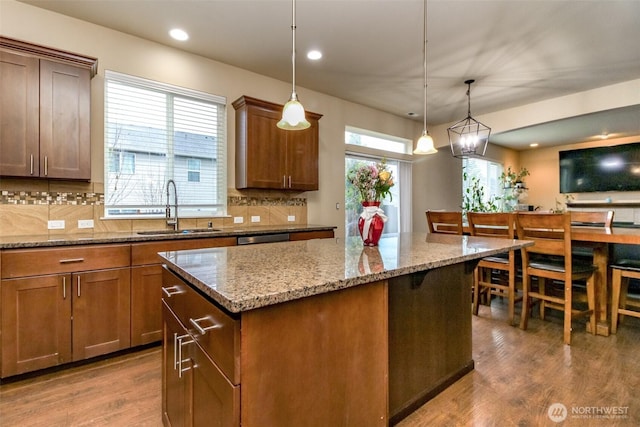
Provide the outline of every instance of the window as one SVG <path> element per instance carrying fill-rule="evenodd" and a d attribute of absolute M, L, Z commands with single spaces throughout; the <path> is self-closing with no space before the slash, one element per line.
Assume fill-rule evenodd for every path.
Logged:
<path fill-rule="evenodd" d="M 124 152 L 116 151 L 112 151 L 111 155 L 111 159 L 109 165 L 109 172 L 115 173 L 119 173 L 125 175 L 130 175 L 135 174 L 135 153 Z"/>
<path fill-rule="evenodd" d="M 412 141 L 410 141 L 408 145 L 406 139 L 364 130 L 351 127 L 347 127 L 345 134 L 345 143 L 348 144 L 362 147 L 366 147 L 378 150 L 387 151 L 395 153 L 410 154 L 412 149 Z"/>
<path fill-rule="evenodd" d="M 113 72 L 105 72 L 105 216 L 163 216 L 166 202 L 166 183 L 170 178 L 176 182 L 181 216 L 209 216 L 224 215 L 226 207 L 226 98 Z"/>
<path fill-rule="evenodd" d="M 200 182 L 200 175 L 201 161 L 198 159 L 189 159 L 187 162 L 187 166 L 188 182 Z"/>
<path fill-rule="evenodd" d="M 463 211 L 490 211 L 503 210 L 501 199 L 503 194 L 503 190 L 500 178 L 503 171 L 503 165 L 489 160 L 475 158 L 465 158 L 462 165 L 463 181 L 462 180 L 463 204 Z"/>
<path fill-rule="evenodd" d="M 391 189 L 391 200 L 387 198 L 383 200 L 381 207 L 388 219 L 384 226 L 383 235 L 392 235 L 412 229 L 411 216 L 411 162 L 403 160 L 405 155 L 411 152 L 413 141 L 405 139 L 354 128 L 347 128 L 345 132 L 345 144 L 348 150 L 345 159 L 345 237 L 359 236 L 357 224 L 359 216 L 362 210 L 355 188 L 347 179 L 347 173 L 356 163 L 379 163 L 384 157 L 394 180 L 394 185 Z"/>

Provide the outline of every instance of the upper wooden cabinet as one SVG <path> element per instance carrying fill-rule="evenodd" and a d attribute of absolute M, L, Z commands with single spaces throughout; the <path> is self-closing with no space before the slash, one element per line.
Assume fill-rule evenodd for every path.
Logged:
<path fill-rule="evenodd" d="M 91 176 L 90 141 L 90 80 L 96 72 L 97 60 L 57 50 L 38 46 L 0 36 L 0 175 L 5 176 L 90 180 Z"/>
<path fill-rule="evenodd" d="M 296 131 L 285 131 L 275 126 L 281 117 L 283 105 L 275 104 L 246 96 L 242 96 L 232 103 L 236 111 L 236 189 L 267 189 L 309 191 L 318 189 L 318 139 L 319 131 L 318 122 L 322 115 L 306 111 L 306 116 L 311 125 L 309 129 Z"/>

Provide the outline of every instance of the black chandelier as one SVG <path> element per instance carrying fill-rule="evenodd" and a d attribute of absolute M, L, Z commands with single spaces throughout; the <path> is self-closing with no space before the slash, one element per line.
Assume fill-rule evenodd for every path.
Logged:
<path fill-rule="evenodd" d="M 489 139 L 491 129 L 485 125 L 471 117 L 470 106 L 470 89 L 471 85 L 476 80 L 470 79 L 463 82 L 469 86 L 467 91 L 468 103 L 468 114 L 466 118 L 456 123 L 447 129 L 452 153 L 454 157 L 463 158 L 484 156 Z"/>

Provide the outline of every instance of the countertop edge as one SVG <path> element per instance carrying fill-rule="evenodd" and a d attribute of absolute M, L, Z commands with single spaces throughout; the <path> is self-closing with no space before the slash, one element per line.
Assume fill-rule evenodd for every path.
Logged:
<path fill-rule="evenodd" d="M 0 249 L 21 249 L 72 246 L 95 244 L 138 243 L 160 241 L 225 237 L 232 237 L 253 236 L 278 233 L 314 231 L 324 231 L 335 230 L 337 226 L 307 225 L 298 226 L 272 226 L 264 228 L 259 227 L 249 228 L 220 230 L 185 234 L 171 234 L 143 235 L 136 232 L 118 232 L 94 233 L 61 235 L 61 237 L 41 235 L 11 236 L 0 237 Z"/>

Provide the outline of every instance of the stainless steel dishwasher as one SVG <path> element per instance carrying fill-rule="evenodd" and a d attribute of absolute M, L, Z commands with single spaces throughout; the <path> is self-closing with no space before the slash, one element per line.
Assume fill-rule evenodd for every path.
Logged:
<path fill-rule="evenodd" d="M 237 242 L 238 245 L 245 245 L 263 243 L 269 243 L 276 242 L 289 241 L 289 233 L 278 233 L 276 234 L 270 234 L 251 236 L 246 236 L 238 237 Z"/>

